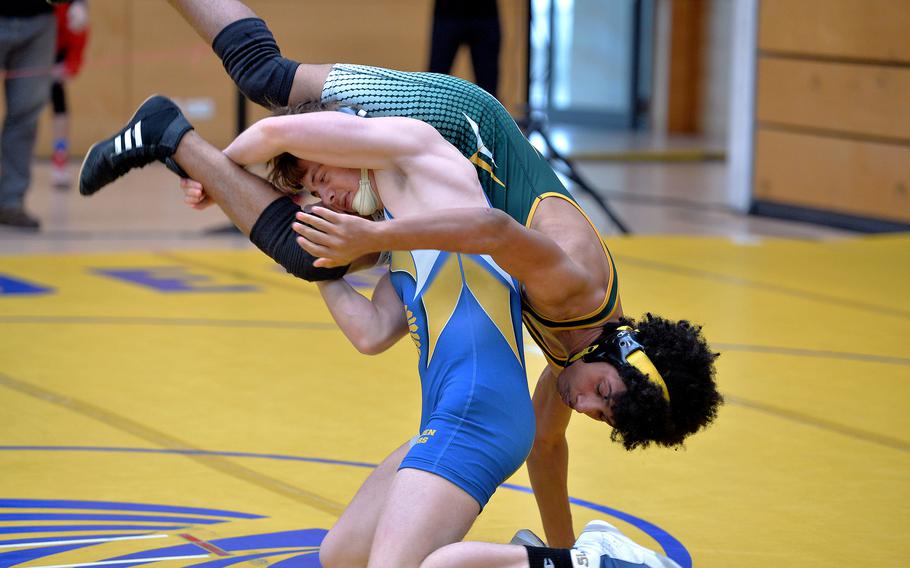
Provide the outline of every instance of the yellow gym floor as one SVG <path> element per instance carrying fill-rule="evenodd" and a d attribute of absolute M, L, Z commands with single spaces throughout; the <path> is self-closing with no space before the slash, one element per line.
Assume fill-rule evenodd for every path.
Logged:
<path fill-rule="evenodd" d="M 0 566 L 318 566 L 317 545 L 372 466 L 417 431 L 420 401 L 415 350 L 408 340 L 376 358 L 359 355 L 336 329 L 315 288 L 288 276 L 257 250 L 181 251 L 176 248 L 157 252 L 5 255 L 0 265 Z M 579 417 L 570 424 L 570 486 L 576 530 L 593 518 L 609 519 L 642 544 L 664 550 L 686 567 L 906 566 L 910 555 L 910 419 L 906 410 L 910 389 L 910 236 L 892 236 L 823 241 L 764 239 L 741 242 L 709 237 L 611 237 L 626 313 L 637 316 L 647 311 L 700 322 L 719 357 L 718 380 L 727 401 L 713 427 L 691 439 L 683 451 L 657 449 L 628 453 L 610 441 L 607 427 Z M 524 468 L 493 496 L 468 538 L 503 542 L 519 527 L 541 528 Z M 527 357 L 532 384 L 543 365 L 543 357 L 528 344 Z M 375 274 L 355 277 L 367 289 Z"/>

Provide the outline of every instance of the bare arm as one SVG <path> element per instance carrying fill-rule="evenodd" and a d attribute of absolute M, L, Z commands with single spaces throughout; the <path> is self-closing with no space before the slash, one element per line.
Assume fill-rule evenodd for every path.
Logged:
<path fill-rule="evenodd" d="M 206 42 L 211 44 L 215 36 L 228 25 L 240 19 L 258 17 L 251 9 L 238 0 L 169 0 L 171 4 Z"/>
<path fill-rule="evenodd" d="M 543 524 L 549 546 L 554 547 L 572 547 L 575 540 L 567 487 L 568 465 L 568 446 L 565 434 L 572 411 L 559 398 L 555 384 L 556 376 L 548 365 L 538 382 L 532 399 L 537 423 L 534 445 L 527 459 L 527 466 L 531 483 Z"/>
<path fill-rule="evenodd" d="M 326 267 L 341 265 L 369 251 L 429 249 L 476 254 L 488 254 L 507 272 L 521 281 L 530 297 L 541 303 L 558 303 L 588 290 L 593 285 L 587 272 L 569 257 L 561 247 L 545 234 L 522 226 L 502 211 L 490 208 L 466 208 L 431 211 L 416 217 L 404 217 L 377 223 L 338 214 L 324 208 L 313 208 L 314 214 L 298 213 L 297 219 L 312 226 L 294 223 L 294 230 L 302 237 L 297 241 L 307 252 L 321 258 L 314 265 Z"/>
<path fill-rule="evenodd" d="M 369 355 L 381 353 L 396 343 L 408 330 L 407 322 L 401 302 L 395 293 L 387 273 L 378 283 L 370 300 L 355 290 L 344 279 L 318 282 L 319 290 L 334 319 L 345 335 L 360 352 Z"/>
<path fill-rule="evenodd" d="M 393 117 L 378 117 L 367 120 L 342 113 L 329 111 L 266 118 L 259 121 L 238 136 L 225 150 L 225 154 L 237 163 L 244 166 L 264 162 L 284 152 L 315 162 L 341 167 L 380 169 L 390 168 L 402 161 L 426 151 L 428 145 L 437 144 L 444 140 L 427 124 L 413 119 Z"/>

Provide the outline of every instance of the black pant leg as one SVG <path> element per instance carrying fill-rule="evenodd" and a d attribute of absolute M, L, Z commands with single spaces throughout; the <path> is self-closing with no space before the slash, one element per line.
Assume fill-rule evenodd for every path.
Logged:
<path fill-rule="evenodd" d="M 501 32 L 498 18 L 485 18 L 472 21 L 470 25 L 471 29 L 469 43 L 476 84 L 496 97 L 497 92 L 499 75 L 499 59 L 501 44 Z"/>
<path fill-rule="evenodd" d="M 447 74 L 451 71 L 456 54 L 463 40 L 462 35 L 462 24 L 460 20 L 442 17 L 436 17 L 433 22 L 429 68 L 430 72 Z"/>

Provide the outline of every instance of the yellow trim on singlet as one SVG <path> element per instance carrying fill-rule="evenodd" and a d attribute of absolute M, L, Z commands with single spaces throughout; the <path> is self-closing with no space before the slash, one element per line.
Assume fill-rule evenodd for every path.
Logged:
<path fill-rule="evenodd" d="M 530 315 L 523 311 L 522 316 L 522 320 L 525 326 L 525 328 L 529 333 L 534 341 L 541 350 L 548 362 L 554 366 L 562 368 L 569 357 L 560 358 L 551 353 L 546 341 L 530 320 Z"/>
<path fill-rule="evenodd" d="M 593 324 L 589 322 L 583 325 L 554 328 L 548 327 L 542 319 L 552 321 L 559 324 L 583 320 L 596 316 L 606 307 L 610 299 L 612 289 L 616 282 L 615 268 L 612 257 L 607 247 L 593 223 L 577 203 L 566 195 L 556 192 L 548 192 L 538 196 L 533 203 L 525 224 L 529 229 L 537 208 L 542 200 L 549 197 L 558 197 L 567 201 L 575 207 L 584 217 L 597 235 L 609 265 L 610 275 L 606 295 L 599 307 L 584 315 L 563 320 L 557 320 L 545 317 L 537 312 L 529 303 L 525 303 L 528 312 L 543 325 L 551 329 L 555 329 L 559 331 L 592 327 L 610 319 L 614 316 L 619 305 L 619 298 L 617 293 L 616 301 L 612 310 L 597 323 Z"/>
<path fill-rule="evenodd" d="M 506 188 L 506 186 L 494 173 L 491 166 L 486 162 L 479 157 L 479 152 L 475 152 L 469 159 L 470 163 L 471 162 L 483 170 L 488 172 L 494 181 L 504 188 Z"/>

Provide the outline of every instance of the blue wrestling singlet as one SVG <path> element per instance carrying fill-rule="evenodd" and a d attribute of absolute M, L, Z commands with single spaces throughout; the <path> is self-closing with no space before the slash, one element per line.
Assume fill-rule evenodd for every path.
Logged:
<path fill-rule="evenodd" d="M 521 331 L 520 300 L 517 283 L 487 256 L 420 250 L 392 252 L 391 281 L 405 308 L 412 338 L 418 348 L 422 395 L 420 433 L 399 467 L 431 472 L 450 481 L 468 493 L 483 507 L 495 491 L 525 460 L 533 444 L 535 423 L 525 372 Z"/>

